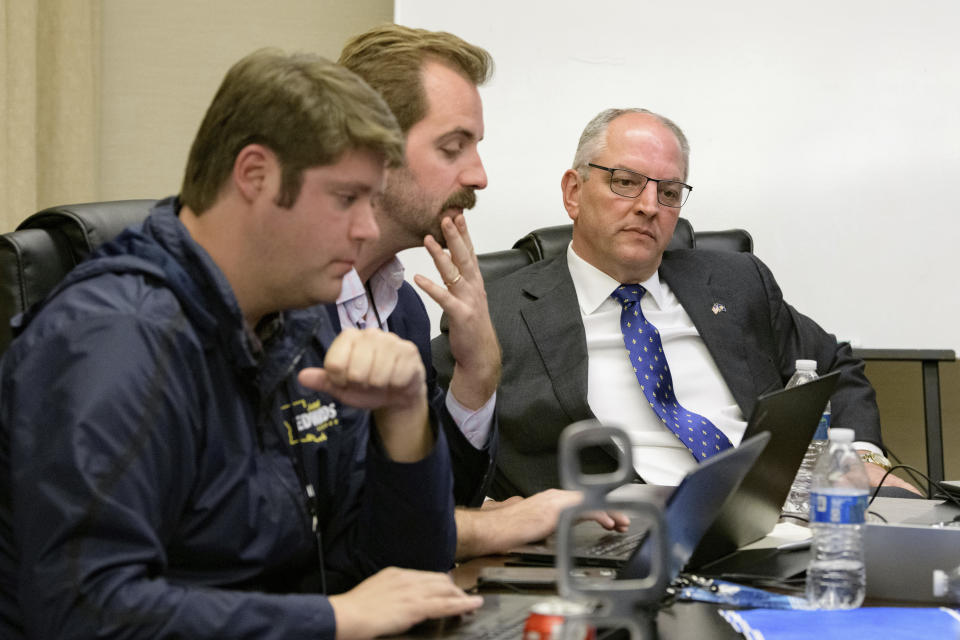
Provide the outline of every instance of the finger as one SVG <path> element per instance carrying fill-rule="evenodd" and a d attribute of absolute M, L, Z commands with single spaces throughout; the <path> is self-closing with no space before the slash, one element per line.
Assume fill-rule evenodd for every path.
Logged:
<path fill-rule="evenodd" d="M 459 267 L 453 261 L 449 255 L 432 236 L 428 235 L 424 237 L 424 245 L 431 257 L 442 281 L 446 283 L 450 282 L 456 278 L 460 273 Z"/>
<path fill-rule="evenodd" d="M 615 526 L 615 522 L 606 512 L 600 511 L 591 511 L 582 514 L 580 519 L 589 520 L 593 520 L 599 524 L 604 528 L 611 531 Z"/>
<path fill-rule="evenodd" d="M 309 367 L 300 371 L 298 375 L 298 381 L 302 386 L 319 391 L 327 391 L 329 386 L 328 375 L 324 369 L 317 367 Z"/>
<path fill-rule="evenodd" d="M 446 617 L 463 614 L 478 609 L 483 603 L 483 597 L 478 595 L 464 595 L 434 599 L 430 601 L 427 614 L 427 618 L 437 618 Z"/>
<path fill-rule="evenodd" d="M 414 275 L 414 282 L 432 299 L 446 312 L 451 313 L 454 303 L 457 299 L 447 288 L 437 284 L 428 278 L 420 274 Z"/>
<path fill-rule="evenodd" d="M 407 396 L 418 392 L 425 381 L 425 371 L 424 364 L 416 347 L 408 343 L 401 346 L 394 358 L 390 383 L 391 390 L 395 390 Z"/>
<path fill-rule="evenodd" d="M 616 511 L 608 512 L 608 513 L 615 523 L 616 530 L 620 532 L 624 532 L 628 530 L 630 523 L 630 519 L 628 515 L 622 512 Z"/>
<path fill-rule="evenodd" d="M 464 600 L 472 599 L 466 592 L 456 585 L 448 574 L 436 572 L 414 570 L 413 581 L 407 584 L 408 589 L 415 592 L 426 601 L 432 599 L 449 601 Z"/>
<path fill-rule="evenodd" d="M 390 591 L 411 595 L 415 594 L 420 599 L 424 600 L 430 598 L 450 598 L 463 597 L 467 594 L 455 584 L 449 574 L 438 572 L 412 569 L 389 568 L 381 571 L 389 581 L 391 586 Z"/>
<path fill-rule="evenodd" d="M 545 497 L 554 502 L 557 511 L 564 509 L 568 507 L 580 504 L 583 500 L 583 494 L 578 491 L 552 489 L 544 492 Z"/>
<path fill-rule="evenodd" d="M 459 214 L 454 221 L 456 225 L 462 240 L 471 254 L 476 256 L 476 254 L 468 229 L 465 215 Z"/>
<path fill-rule="evenodd" d="M 378 358 L 377 370 L 372 373 L 378 387 L 391 396 L 407 400 L 419 393 L 425 379 L 424 365 L 420 357 L 420 353 L 412 343 L 400 340 L 390 334 L 390 343 L 385 342 Z"/>
<path fill-rule="evenodd" d="M 375 359 L 371 364 L 369 375 L 367 382 L 369 388 L 380 390 L 387 392 L 393 387 L 393 379 L 395 375 L 394 369 L 396 360 L 393 353 L 377 353 Z"/>
<path fill-rule="evenodd" d="M 352 328 L 342 330 L 332 342 L 324 357 L 324 369 L 327 373 L 328 381 L 334 385 L 343 387 L 347 384 L 347 372 L 354 343 L 360 334 L 359 330 Z"/>
<path fill-rule="evenodd" d="M 471 246 L 466 243 L 457 225 L 451 219 L 446 219 L 442 221 L 441 228 L 446 240 L 446 246 L 450 253 L 450 257 L 452 262 L 459 270 L 467 275 L 471 275 L 478 272 L 478 269 L 476 257 L 472 250 Z"/>
<path fill-rule="evenodd" d="M 396 345 L 391 343 L 392 334 L 381 332 L 382 336 L 377 345 L 373 345 L 373 360 L 369 374 L 368 382 L 371 387 L 384 390 L 389 389 L 393 378 L 396 359 Z"/>
<path fill-rule="evenodd" d="M 360 335 L 355 339 L 346 366 L 346 378 L 348 383 L 366 388 L 370 387 L 370 381 L 379 342 L 378 337 L 375 332 L 380 332 L 379 328 L 359 331 Z"/>

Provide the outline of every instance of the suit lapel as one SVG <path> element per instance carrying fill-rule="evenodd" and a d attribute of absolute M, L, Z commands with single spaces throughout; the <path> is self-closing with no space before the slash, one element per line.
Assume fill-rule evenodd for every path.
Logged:
<path fill-rule="evenodd" d="M 579 305 L 567 265 L 566 257 L 563 255 L 544 264 L 544 268 L 528 281 L 523 288 L 529 299 L 521 305 L 520 312 L 550 379 L 557 399 L 572 422 L 593 415 L 587 404 L 587 376 L 588 368 L 585 335 L 579 312 Z"/>
<path fill-rule="evenodd" d="M 677 297 L 698 331 L 727 385 L 745 416 L 749 416 L 755 403 L 757 393 L 749 364 L 749 356 L 743 334 L 747 321 L 740 317 L 741 310 L 737 291 L 714 279 L 712 270 L 700 261 L 684 260 L 683 256 L 687 251 L 666 252 L 659 271 L 661 276 Z"/>

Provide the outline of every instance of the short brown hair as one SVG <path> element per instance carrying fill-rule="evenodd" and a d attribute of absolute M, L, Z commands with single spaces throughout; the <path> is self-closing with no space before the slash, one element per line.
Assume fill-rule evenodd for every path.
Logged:
<path fill-rule="evenodd" d="M 180 196 L 183 204 L 199 214 L 212 207 L 232 171 L 237 154 L 248 144 L 263 144 L 276 154 L 282 168 L 282 185 L 277 200 L 278 206 L 289 207 L 298 199 L 304 169 L 335 163 L 345 151 L 360 148 L 382 154 L 390 166 L 398 166 L 403 160 L 403 136 L 392 113 L 380 96 L 358 77 L 341 66 L 319 56 L 308 54 L 285 54 L 277 50 L 263 49 L 244 57 L 229 70 L 204 117 L 190 151 Z"/>
<path fill-rule="evenodd" d="M 385 23 L 349 40 L 342 50 L 339 62 L 361 77 L 382 95 L 393 112 L 404 134 L 425 116 L 427 109 L 426 98 L 421 79 L 421 70 L 425 61 L 433 60 L 446 65 L 476 85 L 483 85 L 493 73 L 493 59 L 487 51 L 447 32 L 432 31 Z"/>

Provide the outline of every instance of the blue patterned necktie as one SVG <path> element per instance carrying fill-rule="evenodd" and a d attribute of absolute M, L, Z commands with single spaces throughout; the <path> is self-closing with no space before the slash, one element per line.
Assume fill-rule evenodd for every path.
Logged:
<path fill-rule="evenodd" d="M 622 304 L 621 325 L 625 346 L 629 354 L 633 368 L 644 395 L 659 418 L 690 451 L 697 460 L 703 460 L 732 446 L 728 438 L 705 417 L 686 409 L 680 405 L 674 393 L 672 378 L 667 364 L 658 330 L 646 320 L 641 310 L 640 301 L 646 291 L 639 283 L 619 286 L 611 296 Z"/>

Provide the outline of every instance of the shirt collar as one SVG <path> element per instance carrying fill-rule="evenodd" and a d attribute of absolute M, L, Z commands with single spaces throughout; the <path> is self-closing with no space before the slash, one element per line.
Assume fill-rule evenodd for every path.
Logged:
<path fill-rule="evenodd" d="M 371 278 L 371 286 L 375 289 L 382 287 L 398 291 L 404 282 L 405 270 L 403 265 L 396 255 L 393 258 L 378 269 Z"/>
<path fill-rule="evenodd" d="M 344 277 L 340 295 L 336 302 L 341 321 L 345 325 L 362 326 L 379 321 L 384 329 L 390 316 L 397 306 L 399 296 L 398 292 L 404 281 L 404 267 L 395 255 L 374 273 L 369 280 L 369 288 L 376 305 L 376 312 L 368 317 L 371 311 L 364 284 L 355 269 L 351 269 Z"/>
<path fill-rule="evenodd" d="M 621 284 L 635 284 L 633 283 L 620 283 L 576 254 L 570 243 L 567 249 L 567 262 L 582 314 L 590 315 L 599 310 L 602 305 L 608 301 L 617 304 L 611 297 L 612 292 Z M 640 283 L 656 303 L 658 307 L 662 307 L 663 292 L 658 272 L 654 272 L 652 276 L 645 281 Z"/>
<path fill-rule="evenodd" d="M 335 302 L 339 305 L 365 294 L 364 286 L 355 268 L 351 268 L 349 272 L 343 277 L 341 291 L 339 296 Z"/>
<path fill-rule="evenodd" d="M 375 290 L 381 287 L 393 289 L 395 291 L 399 290 L 403 283 L 405 271 L 403 265 L 396 255 L 391 260 L 385 263 L 371 276 L 371 288 Z M 365 288 L 355 268 L 351 269 L 343 278 L 341 292 L 335 303 L 340 304 L 365 295 Z"/>

